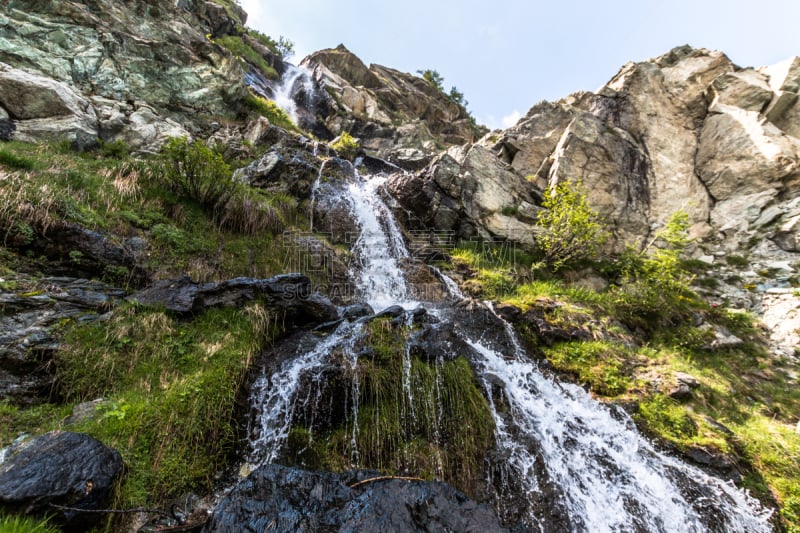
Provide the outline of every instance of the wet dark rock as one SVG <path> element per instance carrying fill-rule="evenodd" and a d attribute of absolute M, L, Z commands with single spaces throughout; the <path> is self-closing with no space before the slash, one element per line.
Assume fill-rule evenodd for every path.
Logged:
<path fill-rule="evenodd" d="M 102 515 L 55 509 L 50 504 L 72 507 L 87 510 L 105 508 L 115 479 L 122 472 L 123 464 L 119 453 L 85 434 L 57 431 L 43 435 L 23 444 L 0 464 L 0 503 L 13 511 L 39 514 L 52 513 L 70 530 L 87 530 L 91 527 L 93 520 Z"/>
<path fill-rule="evenodd" d="M 497 532 L 506 531 L 490 508 L 472 501 L 462 493 L 443 483 L 391 479 L 355 484 L 380 475 L 376 473 L 355 473 L 338 474 L 306 471 L 275 465 L 266 465 L 256 470 L 221 502 L 203 531 L 207 533 L 216 532 L 263 531 L 289 532 L 304 531 L 383 531 L 406 532 L 429 531 Z"/>
<path fill-rule="evenodd" d="M 345 160 L 334 158 L 325 162 L 320 175 L 320 182 L 315 191 L 313 206 L 313 229 L 319 233 L 326 233 L 329 241 L 334 244 L 344 244 L 349 246 L 355 243 L 360 228 L 353 213 L 353 206 L 345 191 L 346 187 L 356 179 L 355 172 L 351 164 Z"/>
<path fill-rule="evenodd" d="M 148 277 L 147 272 L 137 264 L 135 253 L 108 236 L 75 224 L 68 224 L 50 228 L 46 234 L 35 239 L 28 248 L 34 252 L 48 258 L 47 274 L 75 277 L 101 277 L 108 272 L 108 267 L 123 267 L 128 269 L 130 282 L 135 285 L 145 283 Z"/>
<path fill-rule="evenodd" d="M 455 359 L 460 356 L 466 356 L 473 352 L 472 348 L 458 336 L 452 323 L 446 322 L 424 326 L 420 331 L 414 333 L 408 340 L 408 346 L 411 354 L 431 361 L 441 359 L 445 361 Z"/>
<path fill-rule="evenodd" d="M 95 321 L 99 319 L 102 313 L 114 307 L 126 295 L 125 291 L 100 282 L 63 277 L 44 278 L 34 281 L 20 276 L 17 292 L 0 292 L 0 397 L 8 398 L 20 405 L 27 405 L 49 394 L 53 378 L 48 363 L 59 346 L 54 332 L 67 320 Z"/>
<path fill-rule="evenodd" d="M 312 188 L 323 162 L 311 154 L 312 150 L 300 140 L 287 135 L 271 148 L 266 154 L 243 169 L 236 174 L 237 179 L 256 187 L 264 189 L 270 192 L 289 194 L 300 199 L 309 199 Z"/>
<path fill-rule="evenodd" d="M 388 317 L 396 318 L 401 316 L 405 314 L 405 310 L 402 306 L 398 305 L 393 305 L 373 315 L 370 319 L 375 319 L 379 318 Z"/>
<path fill-rule="evenodd" d="M 187 276 L 172 280 L 159 281 L 152 286 L 130 296 L 129 300 L 145 305 L 154 306 L 164 306 L 167 310 L 179 313 L 197 313 L 212 307 L 240 307 L 250 302 L 262 300 L 268 305 L 287 312 L 293 318 L 299 321 L 314 322 L 329 322 L 339 319 L 337 309 L 326 297 L 311 291 L 311 283 L 308 277 L 300 274 L 287 274 L 265 279 L 258 279 L 241 277 L 218 283 L 196 283 Z"/>
<path fill-rule="evenodd" d="M 366 303 L 358 303 L 345 307 L 342 313 L 342 317 L 346 319 L 355 319 L 373 315 L 374 311 L 370 305 Z"/>
<path fill-rule="evenodd" d="M 0 119 L 0 141 L 9 141 L 12 139 L 13 135 L 16 130 L 16 127 L 13 121 L 5 119 Z"/>
<path fill-rule="evenodd" d="M 738 469 L 737 465 L 730 457 L 723 453 L 701 446 L 691 446 L 685 451 L 685 455 L 695 463 L 710 470 L 720 476 L 735 483 L 741 482 L 741 474 Z"/>

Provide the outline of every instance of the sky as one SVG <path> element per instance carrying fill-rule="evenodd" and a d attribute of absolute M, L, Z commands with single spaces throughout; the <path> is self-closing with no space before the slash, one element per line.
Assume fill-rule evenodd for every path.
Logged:
<path fill-rule="evenodd" d="M 538 0 L 409 0 L 389 2 L 354 0 L 240 0 L 249 15 L 248 25 L 273 37 L 284 36 L 295 42 L 294 64 L 313 51 L 343 44 L 367 64 L 374 63 L 412 73 L 425 69 L 437 70 L 443 78 L 446 90 L 455 85 L 466 97 L 468 108 L 478 122 L 492 128 L 509 127 L 534 104 L 542 100 L 556 100 L 578 90 L 596 90 L 612 78 L 625 62 L 647 60 L 683 44 L 724 51 L 733 62 L 743 67 L 769 65 L 800 54 L 800 0 L 553 0 L 545 2 Z"/>

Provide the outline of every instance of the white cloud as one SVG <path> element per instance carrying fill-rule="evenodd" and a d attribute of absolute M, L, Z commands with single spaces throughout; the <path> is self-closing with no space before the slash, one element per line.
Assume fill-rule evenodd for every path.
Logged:
<path fill-rule="evenodd" d="M 522 116 L 521 112 L 517 110 L 513 110 L 510 114 L 506 115 L 502 118 L 502 124 L 503 128 L 509 128 L 515 125 L 519 120 Z"/>

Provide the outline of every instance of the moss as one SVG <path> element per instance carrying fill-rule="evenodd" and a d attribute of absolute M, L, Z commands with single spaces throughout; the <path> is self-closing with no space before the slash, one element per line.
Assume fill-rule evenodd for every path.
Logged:
<path fill-rule="evenodd" d="M 238 423 L 238 400 L 251 362 L 264 342 L 276 333 L 278 322 L 265 314 L 256 303 L 241 311 L 222 309 L 211 310 L 191 322 L 179 321 L 160 311 L 131 306 L 118 309 L 110 321 L 88 325 L 74 325 L 66 335 L 66 347 L 57 358 L 57 381 L 62 395 L 69 401 L 77 402 L 99 397 L 108 399 L 92 419 L 78 424 L 73 429 L 87 432 L 120 452 L 129 469 L 120 489 L 117 504 L 125 507 L 164 502 L 187 491 L 210 491 L 216 474 L 228 467 L 241 442 Z"/>
<path fill-rule="evenodd" d="M 300 133 L 304 133 L 291 119 L 274 101 L 266 99 L 256 95 L 250 94 L 245 99 L 246 105 L 256 112 L 265 117 L 274 125 L 293 132 Z"/>
<path fill-rule="evenodd" d="M 260 70 L 264 76 L 275 81 L 279 78 L 278 73 L 262 55 L 239 36 L 233 35 L 216 38 L 214 42 L 225 48 L 236 56 L 241 58 Z"/>
<path fill-rule="evenodd" d="M 446 362 L 429 361 L 412 356 L 408 377 L 412 397 L 408 396 L 404 387 L 404 363 L 407 328 L 393 328 L 388 320 L 376 320 L 367 325 L 367 333 L 360 343 L 358 364 L 349 378 L 358 380 L 358 395 L 357 429 L 352 427 L 353 416 L 322 432 L 295 426 L 290 434 L 287 458 L 289 462 L 312 468 L 341 470 L 354 466 L 376 469 L 388 474 L 442 479 L 469 493 L 475 493 L 476 487 L 484 478 L 483 465 L 485 454 L 494 442 L 494 424 L 489 406 L 476 381 L 469 363 L 462 357 Z"/>
<path fill-rule="evenodd" d="M 584 342 L 583 341 L 563 343 L 544 349 L 544 354 L 556 369 L 575 374 L 582 383 L 586 383 L 597 393 L 604 396 L 616 396 L 626 392 L 631 384 L 631 364 L 634 354 L 621 345 L 609 342 L 599 341 Z"/>

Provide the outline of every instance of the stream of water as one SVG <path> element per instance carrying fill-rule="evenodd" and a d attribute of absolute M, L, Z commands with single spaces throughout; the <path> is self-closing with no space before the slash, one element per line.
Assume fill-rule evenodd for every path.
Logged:
<path fill-rule="evenodd" d="M 478 305 L 494 319 L 486 328 L 498 329 L 507 338 L 502 347 L 472 330 L 455 326 L 459 334 L 473 350 L 472 364 L 489 400 L 496 427 L 496 449 L 505 460 L 504 468 L 519 488 L 511 495 L 500 490 L 493 503 L 502 516 L 508 498 L 535 500 L 542 490 L 543 479 L 558 495 L 573 531 L 690 532 L 714 531 L 758 533 L 770 531 L 769 513 L 744 492 L 670 456 L 660 453 L 639 434 L 629 416 L 621 410 L 598 402 L 578 386 L 562 383 L 542 373 L 521 347 L 510 324 L 495 315 L 489 304 Z M 416 302 L 410 296 L 404 265 L 410 258 L 397 223 L 377 191 L 386 177 L 358 178 L 345 188 L 361 233 L 352 250 L 357 258 L 351 273 L 359 300 L 368 303 L 377 311 L 397 303 L 409 310 L 421 305 L 441 319 L 447 320 L 451 304 L 464 298 L 455 282 L 436 270 L 450 296 L 450 304 Z M 252 461 L 259 463 L 275 461 L 291 429 L 292 416 L 300 401 L 298 391 L 303 375 L 312 376 L 328 363 L 335 349 L 344 354 L 348 365 L 358 365 L 358 355 L 352 348 L 363 331 L 360 322 L 344 322 L 304 355 L 285 362 L 278 370 L 260 377 L 253 388 L 252 399 L 257 421 L 254 431 Z M 531 504 L 523 525 L 532 530 L 546 530 L 546 519 L 536 514 Z M 410 354 L 404 362 L 403 389 L 410 397 Z M 498 385 L 506 408 L 500 409 L 496 403 Z M 351 450 L 352 466 L 359 466 L 358 450 Z M 357 396 L 358 378 L 354 378 L 353 394 Z M 353 447 L 358 427 L 353 423 Z M 351 417 L 357 417 L 357 404 Z"/>

